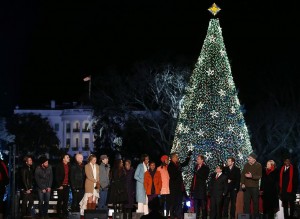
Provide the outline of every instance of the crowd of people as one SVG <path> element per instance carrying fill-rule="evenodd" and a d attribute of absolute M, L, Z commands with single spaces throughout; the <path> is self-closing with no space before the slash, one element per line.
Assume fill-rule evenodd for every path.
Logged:
<path fill-rule="evenodd" d="M 49 201 L 52 189 L 56 189 L 58 194 L 57 205 L 57 213 L 60 218 L 67 218 L 69 195 L 71 190 L 72 196 L 71 211 L 80 212 L 83 216 L 85 209 L 103 209 L 108 210 L 108 204 L 112 205 L 115 212 L 121 212 L 126 214 L 129 219 L 133 211 L 144 214 L 143 218 L 160 218 L 183 219 L 183 201 L 186 194 L 182 176 L 182 168 L 190 162 L 191 151 L 182 164 L 177 153 L 162 156 L 159 168 L 146 153 L 141 156 L 141 161 L 134 170 L 130 160 L 114 159 L 114 165 L 110 168 L 108 155 L 102 154 L 97 162 L 97 156 L 91 154 L 85 163 L 81 154 L 76 154 L 74 163 L 70 164 L 70 158 L 68 154 L 63 155 L 59 164 L 53 169 L 46 156 L 41 156 L 38 161 L 38 166 L 33 170 L 33 158 L 27 155 L 24 159 L 24 165 L 20 172 L 22 184 L 22 202 L 21 213 L 23 217 L 30 216 L 35 193 L 39 201 L 39 218 L 48 218 Z M 298 168 L 293 166 L 289 158 L 284 159 L 283 167 L 277 168 L 273 160 L 268 161 L 265 168 L 256 160 L 258 155 L 251 153 L 248 157 L 248 161 L 244 166 L 242 170 L 235 165 L 235 158 L 230 156 L 227 160 L 227 165 L 219 164 L 214 167 L 213 173 L 209 177 L 210 167 L 206 164 L 204 155 L 198 155 L 190 188 L 190 197 L 193 201 L 196 218 L 206 219 L 209 215 L 209 219 L 230 218 L 236 218 L 236 206 L 237 194 L 241 189 L 244 193 L 244 214 L 253 214 L 253 218 L 259 218 L 259 196 L 263 198 L 263 217 L 270 219 L 274 217 L 279 208 L 279 199 L 281 200 L 284 211 L 284 219 L 293 218 L 295 207 L 295 202 L 298 184 Z M 1 170 L 0 179 L 3 184 L 7 170 L 1 162 Z M 3 203 L 0 207 L 3 208 Z"/>

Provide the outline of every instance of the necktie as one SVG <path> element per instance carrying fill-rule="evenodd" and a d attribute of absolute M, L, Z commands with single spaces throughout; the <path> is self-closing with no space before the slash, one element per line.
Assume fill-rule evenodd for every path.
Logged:
<path fill-rule="evenodd" d="M 219 176 L 220 175 L 216 174 L 216 178 L 215 178 L 216 180 Z"/>

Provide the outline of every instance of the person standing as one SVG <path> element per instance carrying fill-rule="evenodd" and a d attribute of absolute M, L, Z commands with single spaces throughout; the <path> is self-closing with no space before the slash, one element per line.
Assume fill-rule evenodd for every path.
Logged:
<path fill-rule="evenodd" d="M 160 172 L 156 170 L 156 168 L 155 161 L 154 163 L 153 161 L 149 163 L 149 170 L 145 172 L 144 181 L 144 185 L 145 189 L 148 199 L 149 202 L 153 199 L 159 195 L 162 187 L 162 183 L 161 176 Z"/>
<path fill-rule="evenodd" d="M 193 180 L 192 183 L 191 193 L 194 200 L 194 205 L 196 216 L 198 219 L 200 216 L 200 209 L 202 209 L 202 219 L 206 219 L 207 217 L 207 182 L 209 174 L 209 168 L 205 163 L 205 157 L 202 155 L 198 155 L 197 158 L 197 163 L 195 167 Z"/>
<path fill-rule="evenodd" d="M 281 167 L 280 172 L 279 184 L 280 190 L 280 196 L 282 201 L 282 205 L 284 210 L 284 215 L 285 219 L 289 218 L 293 218 L 295 209 L 295 204 L 296 196 L 298 185 L 298 169 L 291 164 L 291 160 L 289 158 L 285 158 L 287 159 L 284 159 L 284 165 Z M 290 210 L 287 209 L 290 207 Z"/>
<path fill-rule="evenodd" d="M 278 171 L 277 171 L 275 162 L 273 160 L 269 160 L 267 163 L 266 167 L 263 172 L 263 174 L 261 180 L 260 190 L 262 194 L 263 200 L 263 210 L 264 218 L 269 219 L 274 219 L 275 215 L 275 214 L 279 209 L 279 197 L 278 199 L 279 193 L 279 176 Z"/>
<path fill-rule="evenodd" d="M 142 154 L 141 158 L 141 162 L 137 167 L 134 176 L 135 181 L 136 179 L 136 202 L 138 203 L 138 207 L 136 211 L 136 212 L 141 213 L 147 214 L 149 213 L 148 206 L 148 202 L 146 192 L 144 186 L 144 174 L 148 169 L 149 160 L 149 156 L 146 154 Z"/>
<path fill-rule="evenodd" d="M 7 167 L 4 161 L 2 160 L 0 160 L 0 219 L 3 219 L 4 217 L 4 205 L 3 201 L 4 195 L 6 191 L 6 187 L 9 183 L 9 176 Z"/>
<path fill-rule="evenodd" d="M 215 171 L 216 172 L 211 175 L 210 182 L 210 219 L 221 219 L 222 217 L 222 204 L 225 196 L 226 196 L 228 188 L 228 179 L 226 175 L 222 173 L 222 165 L 217 165 Z"/>
<path fill-rule="evenodd" d="M 61 218 L 66 219 L 68 214 L 68 210 L 69 190 L 69 184 L 70 168 L 69 161 L 70 163 L 70 158 L 68 154 L 64 154 L 60 163 L 58 165 L 57 164 L 55 177 L 58 195 L 57 206 L 57 213 L 60 219 Z"/>
<path fill-rule="evenodd" d="M 161 175 L 162 181 L 162 187 L 160 193 L 161 196 L 160 201 L 160 209 L 164 209 L 163 214 L 165 216 L 169 215 L 169 196 L 170 192 L 169 185 L 169 179 L 170 179 L 168 171 L 169 157 L 168 155 L 163 155 L 161 158 L 161 164 L 157 169 L 157 171 L 159 171 Z"/>
<path fill-rule="evenodd" d="M 107 155 L 101 155 L 100 157 L 100 161 L 101 163 L 99 167 L 100 171 L 100 197 L 98 203 L 98 209 L 108 209 L 107 206 L 107 195 L 109 187 L 110 179 L 109 180 L 110 167 L 108 163 L 109 160 Z"/>
<path fill-rule="evenodd" d="M 249 214 L 250 214 L 250 201 L 252 200 L 253 204 L 253 208 L 254 218 L 259 218 L 259 180 L 261 179 L 262 175 L 262 168 L 261 164 L 256 161 L 257 157 L 256 153 L 251 153 L 248 157 L 248 161 L 244 166 L 243 170 L 241 174 L 241 184 L 242 188 L 245 192 L 244 193 L 244 213 Z"/>
<path fill-rule="evenodd" d="M 130 216 L 126 218 L 131 218 L 132 216 L 132 210 L 134 207 L 135 185 L 136 183 L 134 177 L 134 173 L 135 171 L 131 165 L 131 161 L 129 160 L 125 160 L 125 167 L 126 181 L 127 197 L 127 202 L 124 206 L 125 213 Z"/>
<path fill-rule="evenodd" d="M 113 168 L 111 172 L 111 183 L 108 194 L 108 203 L 112 204 L 114 209 L 114 212 L 123 212 L 124 208 L 123 210 L 124 205 L 127 201 L 128 193 L 127 195 L 126 184 L 126 175 L 122 160 L 120 159 L 115 159 Z"/>
<path fill-rule="evenodd" d="M 161 214 L 160 209 L 160 202 L 158 197 L 156 197 L 150 201 L 149 202 L 149 209 L 150 211 L 148 215 L 144 215 L 139 219 L 167 219 L 167 217 L 165 217 Z"/>
<path fill-rule="evenodd" d="M 75 155 L 75 162 L 71 165 L 70 178 L 70 182 L 72 194 L 72 201 L 71 210 L 74 212 L 79 212 L 79 203 L 83 197 L 84 193 L 85 173 L 84 165 L 83 160 L 83 155 L 78 153 L 78 154 Z"/>
<path fill-rule="evenodd" d="M 179 158 L 177 153 L 173 153 L 170 155 L 171 159 L 171 161 L 168 166 L 168 171 L 170 178 L 169 182 L 170 194 L 170 213 L 171 219 L 175 218 L 179 219 L 183 218 L 182 205 L 183 196 L 185 192 L 182 175 L 182 167 L 187 166 L 189 162 L 191 154 L 191 152 L 188 152 L 188 156 L 184 162 L 183 163 L 179 163 Z"/>
<path fill-rule="evenodd" d="M 20 172 L 21 172 L 22 188 L 22 206 L 21 211 L 22 217 L 31 216 L 31 207 L 32 209 L 34 199 L 33 194 L 34 171 L 33 168 L 33 161 L 31 156 L 25 156 L 24 159 L 24 164 Z"/>
<path fill-rule="evenodd" d="M 88 162 L 85 166 L 85 172 L 86 176 L 85 185 L 85 193 L 83 198 L 80 202 L 80 211 L 81 215 L 84 215 L 84 210 L 87 209 L 95 209 L 99 196 L 100 182 L 99 169 L 99 165 L 95 163 L 97 162 L 97 158 L 94 154 L 90 154 L 88 158 Z"/>
<path fill-rule="evenodd" d="M 241 175 L 240 168 L 236 167 L 235 162 L 235 158 L 231 157 L 227 159 L 227 166 L 223 168 L 223 173 L 227 176 L 228 180 L 228 195 L 225 197 L 224 202 L 223 213 L 223 217 L 228 217 L 228 212 L 229 204 L 230 202 L 230 219 L 234 219 L 235 218 L 236 206 L 236 202 L 237 194 L 239 190 L 240 186 L 240 181 Z"/>
<path fill-rule="evenodd" d="M 51 192 L 51 189 L 53 181 L 53 173 L 51 165 L 49 165 L 48 159 L 46 156 L 42 156 L 38 159 L 40 164 L 36 169 L 34 174 L 35 178 L 35 181 L 37 185 L 37 190 L 39 202 L 39 214 L 41 219 L 45 219 L 49 218 L 48 215 L 49 204 Z"/>

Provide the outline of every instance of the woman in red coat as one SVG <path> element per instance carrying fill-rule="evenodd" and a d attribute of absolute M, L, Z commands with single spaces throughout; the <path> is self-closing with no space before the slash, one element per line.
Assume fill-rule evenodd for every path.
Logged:
<path fill-rule="evenodd" d="M 149 169 L 149 170 L 145 172 L 144 179 L 144 186 L 146 193 L 148 197 L 148 202 L 149 202 L 153 199 L 159 195 L 162 187 L 162 181 L 160 172 L 156 170 L 155 162 L 150 162 Z"/>

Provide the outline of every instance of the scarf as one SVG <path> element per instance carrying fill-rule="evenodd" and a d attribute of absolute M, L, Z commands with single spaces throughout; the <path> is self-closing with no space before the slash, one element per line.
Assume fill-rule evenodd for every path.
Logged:
<path fill-rule="evenodd" d="M 155 194 L 155 191 L 154 178 L 156 171 L 156 169 L 153 170 L 153 172 L 150 168 L 148 171 L 149 171 L 150 175 L 152 178 L 152 179 L 151 194 Z"/>
<path fill-rule="evenodd" d="M 272 165 L 270 169 L 266 168 L 266 175 L 268 175 L 272 172 L 274 171 L 275 167 L 273 166 Z"/>
<path fill-rule="evenodd" d="M 293 179 L 292 181 L 293 177 L 293 165 L 290 164 L 288 171 L 289 171 L 289 181 L 287 189 L 287 192 L 290 192 L 288 193 L 292 192 L 292 187 L 293 187 L 292 183 Z M 281 169 L 280 174 L 280 180 L 279 184 L 280 188 L 280 191 L 282 191 L 282 178 L 285 167 L 284 165 Z"/>

